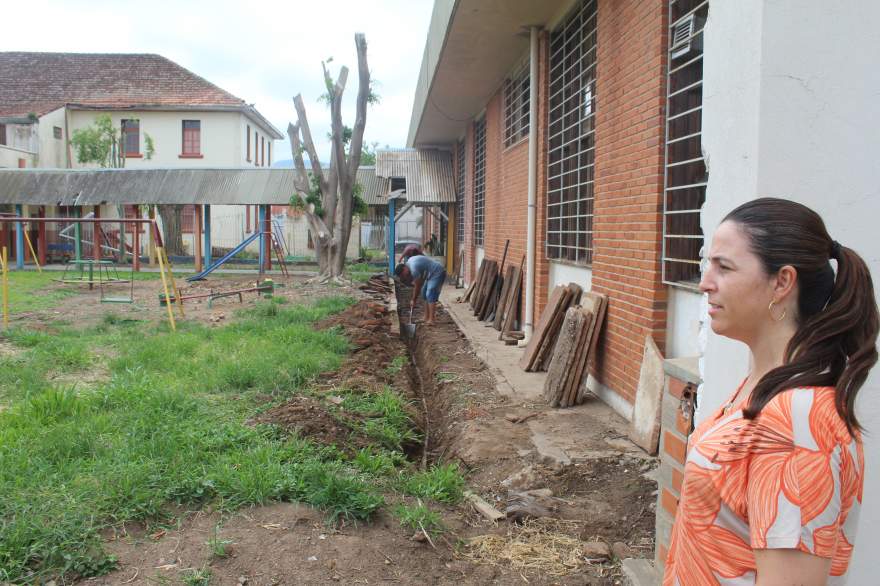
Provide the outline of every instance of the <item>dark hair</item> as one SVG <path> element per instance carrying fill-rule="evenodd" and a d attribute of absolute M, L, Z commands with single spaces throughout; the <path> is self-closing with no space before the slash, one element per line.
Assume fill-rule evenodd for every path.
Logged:
<path fill-rule="evenodd" d="M 406 263 L 402 262 L 398 264 L 397 264 L 394 269 L 394 274 L 396 277 L 400 277 L 403 271 L 406 267 Z"/>
<path fill-rule="evenodd" d="M 743 204 L 728 214 L 724 220 L 736 223 L 749 238 L 751 251 L 758 256 L 769 276 L 790 265 L 797 271 L 798 293 L 798 328 L 786 347 L 783 365 L 767 372 L 757 384 L 743 413 L 747 419 L 755 418 L 770 400 L 784 390 L 802 386 L 835 386 L 835 406 L 851 434 L 862 429 L 855 415 L 854 408 L 857 393 L 878 359 L 876 344 L 880 322 L 871 276 L 866 263 L 856 252 L 839 244 L 830 237 L 820 216 L 808 207 L 792 201 L 774 198 L 761 198 Z M 832 258 L 838 263 L 836 277 L 830 262 Z"/>

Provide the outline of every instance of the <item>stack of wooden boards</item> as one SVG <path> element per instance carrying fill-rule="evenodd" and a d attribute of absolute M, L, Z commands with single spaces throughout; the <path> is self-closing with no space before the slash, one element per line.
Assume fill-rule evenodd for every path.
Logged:
<path fill-rule="evenodd" d="M 520 366 L 528 372 L 545 371 L 549 365 L 562 323 L 568 308 L 578 304 L 583 291 L 579 285 L 571 283 L 565 286 L 560 285 L 553 290 L 547 305 L 536 326 L 520 362 Z"/>
<path fill-rule="evenodd" d="M 520 362 L 520 366 L 527 371 L 549 370 L 545 381 L 544 394 L 551 406 L 567 407 L 583 402 L 585 390 L 583 383 L 595 359 L 596 349 L 607 306 L 607 297 L 601 294 L 583 291 L 579 285 L 572 283 L 564 286 L 557 286 L 553 291 Z"/>
<path fill-rule="evenodd" d="M 524 336 L 515 329 L 518 324 L 523 272 L 522 261 L 519 267 L 509 266 L 502 276 L 504 259 L 500 270 L 497 261 L 483 259 L 475 280 L 462 298 L 461 302 L 469 302 L 475 316 L 482 321 L 486 321 L 500 332 L 498 339 L 513 345 Z"/>
<path fill-rule="evenodd" d="M 583 402 L 586 392 L 586 387 L 583 383 L 595 359 L 600 329 L 603 323 L 607 296 L 587 291 L 583 298 L 580 306 L 571 307 L 567 310 L 549 368 L 544 388 L 544 396 L 552 407 L 569 407 Z"/>

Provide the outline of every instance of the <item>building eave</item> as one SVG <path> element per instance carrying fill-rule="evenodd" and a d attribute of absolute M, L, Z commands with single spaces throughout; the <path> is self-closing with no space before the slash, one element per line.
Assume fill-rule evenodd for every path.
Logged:
<path fill-rule="evenodd" d="M 463 134 L 468 122 L 481 112 L 490 98 L 497 92 L 507 74 L 527 53 L 529 42 L 526 32 L 529 26 L 550 26 L 574 0 L 545 0 L 538 2 L 527 0 L 436 0 L 417 84 L 407 143 L 408 147 L 451 144 Z"/>

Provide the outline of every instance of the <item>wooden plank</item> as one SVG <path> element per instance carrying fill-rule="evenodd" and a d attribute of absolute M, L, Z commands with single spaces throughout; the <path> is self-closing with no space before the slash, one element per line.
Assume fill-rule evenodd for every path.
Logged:
<path fill-rule="evenodd" d="M 500 335 L 506 335 L 513 331 L 515 325 L 520 317 L 522 281 L 522 272 L 518 269 L 516 269 L 513 276 L 513 285 L 509 296 L 509 300 L 501 326 Z M 521 327 L 523 324 L 517 324 Z"/>
<path fill-rule="evenodd" d="M 542 371 L 546 370 L 553 353 L 559 332 L 563 322 L 572 295 L 569 289 L 565 287 L 563 295 L 546 329 L 544 338 L 534 358 L 530 367 L 532 371 Z"/>
<path fill-rule="evenodd" d="M 589 292 L 588 296 L 597 298 L 598 302 L 594 320 L 593 330 L 591 334 L 587 360 L 587 374 L 595 371 L 598 347 L 598 342 L 607 311 L 608 299 L 607 295 Z M 584 385 L 580 388 L 576 402 L 579 404 L 584 401 L 588 391 Z"/>
<path fill-rule="evenodd" d="M 462 299 L 462 302 L 468 302 L 472 297 L 480 278 L 480 275 L 483 269 L 483 265 L 482 262 L 476 277 L 471 283 Z"/>
<path fill-rule="evenodd" d="M 575 404 L 579 388 L 584 376 L 586 365 L 587 355 L 589 344 L 589 338 L 594 322 L 594 314 L 582 307 L 578 307 L 579 310 L 583 316 L 583 322 L 579 338 L 568 369 L 568 378 L 565 391 L 561 401 L 561 407 L 569 407 Z"/>
<path fill-rule="evenodd" d="M 502 336 L 506 332 L 512 330 L 514 322 L 520 314 L 520 294 L 522 287 L 523 268 L 525 261 L 525 255 L 524 255 L 519 266 L 512 276 L 513 285 L 510 291 L 508 303 L 506 305 L 505 311 L 500 329 Z"/>
<path fill-rule="evenodd" d="M 545 397 L 550 405 L 554 407 L 558 406 L 564 389 L 566 377 L 569 367 L 570 360 L 578 340 L 583 321 L 583 315 L 578 308 L 571 308 L 566 311 L 564 320 L 558 336 L 558 342 L 555 347 L 543 390 Z"/>
<path fill-rule="evenodd" d="M 494 261 L 487 261 L 487 267 L 486 276 L 483 282 L 483 287 L 481 291 L 479 301 L 474 313 L 480 320 L 485 316 L 485 312 L 490 302 L 491 294 L 491 290 L 494 285 L 496 279 L 498 267 L 497 263 Z"/>
<path fill-rule="evenodd" d="M 645 345 L 629 433 L 630 439 L 649 454 L 656 454 L 659 446 L 661 406 L 665 377 L 663 358 L 652 337 L 648 335 L 645 340 Z"/>
<path fill-rule="evenodd" d="M 580 298 L 583 289 L 578 285 L 574 283 L 570 283 L 566 286 L 568 293 L 565 302 L 561 305 L 557 320 L 551 323 L 551 327 L 533 366 L 533 370 L 540 371 L 546 370 L 549 366 L 550 361 L 552 357 L 558 333 L 564 319 L 567 309 L 577 304 Z"/>
<path fill-rule="evenodd" d="M 500 330 L 503 322 L 504 312 L 509 301 L 509 295 L 513 285 L 513 275 L 516 267 L 510 266 L 507 269 L 507 273 L 504 278 L 504 281 L 499 300 L 495 313 L 495 318 L 493 322 L 493 326 L 496 330 Z"/>
<path fill-rule="evenodd" d="M 486 273 L 486 266 L 488 261 L 485 258 L 481 263 L 475 282 L 473 293 L 470 298 L 470 303 L 472 310 L 477 305 L 480 292 Z"/>
<path fill-rule="evenodd" d="M 543 341 L 543 338 L 549 325 L 553 318 L 555 312 L 563 297 L 567 295 L 569 290 L 564 286 L 557 286 L 553 290 L 546 306 L 539 319 L 519 364 L 525 371 L 529 369 Z"/>

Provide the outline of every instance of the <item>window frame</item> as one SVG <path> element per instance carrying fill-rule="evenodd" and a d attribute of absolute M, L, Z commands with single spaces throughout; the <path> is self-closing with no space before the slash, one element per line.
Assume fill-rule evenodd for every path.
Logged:
<path fill-rule="evenodd" d="M 473 210 L 473 228 L 474 246 L 481 247 L 485 246 L 485 209 L 486 187 L 486 118 L 483 114 L 479 119 L 474 121 L 473 168 L 473 186 L 472 190 Z"/>
<path fill-rule="evenodd" d="M 124 158 L 138 158 L 143 156 L 140 150 L 140 119 L 122 119 L 120 123 L 123 146 Z M 135 150 L 129 151 L 129 140 L 133 135 L 135 143 Z"/>
<path fill-rule="evenodd" d="M 203 156 L 201 149 L 201 120 L 182 120 L 182 145 L 180 158 L 202 158 Z M 194 127 L 187 128 L 187 123 L 198 125 Z M 194 153 L 192 150 L 194 145 L 196 149 Z"/>
<path fill-rule="evenodd" d="M 456 181 L 456 236 L 459 247 L 464 247 L 465 237 L 466 188 L 467 168 L 466 145 L 466 139 L 462 138 L 457 144 L 456 161 L 457 166 Z"/>
<path fill-rule="evenodd" d="M 4 146 L 8 146 L 7 124 L 3 123 L 0 123 L 0 145 Z"/>
<path fill-rule="evenodd" d="M 595 202 L 595 151 L 597 96 L 596 92 L 598 4 L 597 0 L 580 0 L 551 33 L 548 78 L 548 101 L 547 186 L 545 254 L 550 262 L 569 263 L 581 266 L 591 266 L 593 259 L 594 206 Z"/>
<path fill-rule="evenodd" d="M 701 226 L 701 209 L 705 201 L 708 171 L 702 152 L 703 64 L 703 50 L 702 45 L 705 23 L 709 8 L 709 0 L 672 0 L 669 5 L 669 33 L 667 43 L 667 80 L 666 115 L 664 123 L 664 174 L 661 278 L 664 284 L 690 290 L 697 291 L 701 274 L 700 265 L 704 236 Z M 690 36 L 676 41 L 675 34 L 677 26 L 689 20 L 693 21 Z"/>
<path fill-rule="evenodd" d="M 251 128 L 249 124 L 246 127 L 246 162 L 252 162 L 251 153 Z"/>
<path fill-rule="evenodd" d="M 530 125 L 530 60 L 527 54 L 525 59 L 521 60 L 511 71 L 504 81 L 502 92 L 502 113 L 504 125 L 502 140 L 503 147 L 506 149 L 517 145 L 528 137 Z"/>

